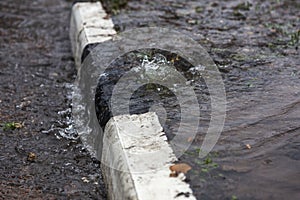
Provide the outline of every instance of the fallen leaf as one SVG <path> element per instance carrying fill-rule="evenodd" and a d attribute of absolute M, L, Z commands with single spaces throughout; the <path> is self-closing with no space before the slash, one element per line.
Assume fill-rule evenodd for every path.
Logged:
<path fill-rule="evenodd" d="M 172 171 L 170 175 L 170 177 L 177 177 L 179 173 L 184 173 L 184 174 L 188 172 L 191 168 L 192 170 L 191 166 L 185 163 L 177 163 L 179 164 L 175 164 L 171 166 L 170 165 L 170 170 Z"/>
<path fill-rule="evenodd" d="M 15 123 L 15 128 L 19 129 L 24 127 L 24 123 Z"/>
<path fill-rule="evenodd" d="M 36 158 L 36 154 L 32 152 L 29 152 L 27 158 L 28 161 L 33 162 L 34 162 Z"/>

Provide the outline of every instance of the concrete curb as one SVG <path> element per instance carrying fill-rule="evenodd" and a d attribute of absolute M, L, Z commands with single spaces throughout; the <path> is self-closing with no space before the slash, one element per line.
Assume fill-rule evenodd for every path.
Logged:
<path fill-rule="evenodd" d="M 170 177 L 171 172 L 169 168 L 173 162 L 177 160 L 170 146 L 159 122 L 156 114 L 150 112 L 139 115 L 126 115 L 116 116 L 109 120 L 105 128 L 103 140 L 101 163 L 108 190 L 108 196 L 112 199 L 133 199 L 137 200 L 168 199 L 195 199 L 188 184 L 183 181 L 185 175 L 181 174 L 177 177 Z M 76 3 L 72 10 L 70 34 L 73 52 L 77 69 L 80 69 L 84 52 L 87 46 L 109 40 L 116 34 L 111 20 L 106 18 L 106 14 L 99 1 L 96 3 Z"/>
<path fill-rule="evenodd" d="M 169 144 L 161 126 L 155 113 L 150 112 L 139 115 L 124 115 L 113 117 L 107 124 L 105 128 L 102 157 L 101 163 L 105 165 L 103 169 L 109 187 L 113 192 L 108 194 L 113 199 L 141 199 L 145 200 L 162 199 L 196 199 L 190 194 L 193 194 L 188 184 L 183 181 L 184 175 L 182 174 L 177 177 L 170 177 L 170 167 L 173 162 L 177 160 Z M 108 163 L 109 167 L 106 166 Z"/>
<path fill-rule="evenodd" d="M 86 47 L 90 44 L 100 43 L 111 39 L 117 32 L 113 29 L 114 25 L 111 19 L 105 17 L 108 16 L 102 7 L 101 2 L 89 3 L 77 3 L 73 5 L 72 11 L 70 27 L 70 36 L 73 54 L 75 59 L 75 63 L 78 69 L 80 67 L 82 60 L 82 56 Z"/>

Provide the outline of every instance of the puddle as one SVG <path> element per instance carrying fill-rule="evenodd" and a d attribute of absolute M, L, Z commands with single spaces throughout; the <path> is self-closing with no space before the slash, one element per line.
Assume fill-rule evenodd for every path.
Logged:
<path fill-rule="evenodd" d="M 224 120 L 224 88 L 215 66 L 203 48 L 191 39 L 172 30 L 159 28 L 145 28 L 124 32 L 114 40 L 105 42 L 95 46 L 89 55 L 84 61 L 76 83 L 77 91 L 73 103 L 75 109 L 73 111 L 76 124 L 79 124 L 78 131 L 85 143 L 97 158 L 101 158 L 103 128 L 111 116 L 116 116 L 122 114 L 129 114 L 144 113 L 154 109 L 158 109 L 158 114 L 167 134 L 170 139 L 170 143 L 175 153 L 179 157 L 188 148 L 198 129 L 205 129 L 208 124 L 216 128 L 207 130 L 217 138 L 222 128 L 222 120 Z M 216 120 L 212 122 L 207 121 L 198 126 L 200 114 L 199 104 L 204 114 L 212 115 Z M 212 140 L 202 145 L 203 150 L 202 154 L 209 151 L 212 146 Z M 177 40 L 176 47 L 170 46 L 171 40 Z M 148 45 L 159 44 L 159 48 L 151 49 Z M 212 110 L 209 102 L 211 97 L 215 102 Z M 142 47 L 136 51 L 136 46 Z M 189 42 L 189 48 L 185 47 Z M 148 47 L 143 50 L 142 46 Z M 208 96 L 209 91 L 212 95 Z"/>
<path fill-rule="evenodd" d="M 96 92 L 96 110 L 99 122 L 103 128 L 111 116 L 115 116 L 128 113 L 133 114 L 141 114 L 153 110 L 162 108 L 165 109 L 158 112 L 159 119 L 163 126 L 171 126 L 175 129 L 171 132 L 168 128 L 165 130 L 171 140 L 177 131 L 174 131 L 179 125 L 180 117 L 180 106 L 176 94 L 181 95 L 180 92 L 181 80 L 176 80 L 178 70 L 182 71 L 182 76 L 191 68 L 192 71 L 192 65 L 182 58 L 179 58 L 178 55 L 170 53 L 166 51 L 151 49 L 146 50 L 141 50 L 130 52 L 114 60 L 104 72 L 105 76 L 100 76 Z M 111 106 L 112 102 L 116 105 L 115 113 L 112 113 Z M 175 79 L 173 83 L 168 84 L 162 84 L 165 82 L 170 81 L 168 77 Z M 188 85 L 196 80 L 187 80 L 184 84 Z M 176 63 L 170 63 L 173 59 L 177 59 Z M 202 85 L 206 87 L 203 78 L 202 80 Z M 118 86 L 122 88 L 121 91 L 117 91 Z M 117 99 L 111 100 L 113 94 Z M 120 82 L 122 81 L 127 85 L 126 87 Z M 127 99 L 128 94 L 132 96 Z M 126 73 L 126 79 L 123 77 Z M 191 72 L 188 76 L 192 76 Z M 163 124 L 164 120 L 167 124 Z M 132 90 L 128 85 L 133 88 Z"/>
<path fill-rule="evenodd" d="M 166 2 L 156 1 L 149 2 L 128 1 L 127 6 L 112 17 L 113 21 L 120 32 L 140 27 L 155 26 L 165 27 L 179 31 L 190 36 L 205 47 L 221 72 L 226 90 L 227 104 L 227 115 L 223 132 L 212 152 L 204 160 L 198 157 L 210 117 L 209 93 L 193 82 L 198 99 L 208 103 L 202 105 L 202 114 L 199 130 L 189 150 L 179 160 L 191 164 L 193 168 L 189 175 L 190 183 L 196 197 L 200 199 L 293 199 L 299 196 L 299 180 L 298 182 L 300 163 L 296 153 L 300 154 L 299 143 L 300 129 L 299 125 L 300 117 L 300 81 L 299 38 L 298 33 L 300 28 L 299 15 L 299 3 L 294 1 L 276 1 L 244 2 L 232 0 L 227 2 L 213 1 L 171 1 Z"/>

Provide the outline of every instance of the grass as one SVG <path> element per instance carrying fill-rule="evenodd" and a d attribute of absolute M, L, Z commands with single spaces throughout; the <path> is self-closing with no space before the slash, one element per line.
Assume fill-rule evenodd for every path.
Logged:
<path fill-rule="evenodd" d="M 267 23 L 263 25 L 269 29 L 275 30 L 278 33 L 284 37 L 289 38 L 289 40 L 284 39 L 282 38 L 278 38 L 276 43 L 282 44 L 285 45 L 295 46 L 299 45 L 300 37 L 300 29 L 296 30 L 292 30 L 293 28 L 293 26 L 289 23 L 285 24 Z M 273 47 L 274 44 L 268 45 L 272 47 Z"/>
<path fill-rule="evenodd" d="M 220 166 L 217 163 L 213 162 L 212 158 L 209 154 L 204 160 L 199 162 L 198 164 L 201 165 L 201 171 L 205 173 L 206 173 L 212 170 L 213 169 L 217 168 Z"/>
<path fill-rule="evenodd" d="M 250 9 L 252 5 L 251 3 L 247 1 L 248 2 L 244 2 L 239 4 L 234 7 L 234 10 L 243 10 L 247 11 L 250 10 Z"/>
<path fill-rule="evenodd" d="M 19 129 L 23 127 L 23 124 L 22 123 L 14 122 L 7 122 L 1 125 L 4 131 Z"/>
<path fill-rule="evenodd" d="M 288 43 L 289 45 L 294 46 L 299 44 L 300 33 L 300 29 L 297 31 L 293 32 L 289 34 L 290 36 L 290 41 Z"/>
<path fill-rule="evenodd" d="M 199 153 L 202 151 L 200 150 L 202 149 L 198 148 L 192 151 L 186 151 L 185 154 L 189 156 L 196 157 L 194 160 L 194 163 L 199 166 L 200 169 L 201 167 L 201 172 L 205 173 L 209 173 L 210 171 L 219 167 L 219 165 L 215 162 L 213 161 L 213 157 L 217 157 L 218 155 L 218 153 L 216 152 L 212 152 L 208 154 L 205 158 L 199 158 Z"/>

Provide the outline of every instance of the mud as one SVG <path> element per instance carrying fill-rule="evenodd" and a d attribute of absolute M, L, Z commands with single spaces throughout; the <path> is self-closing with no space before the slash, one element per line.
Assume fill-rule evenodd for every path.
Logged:
<path fill-rule="evenodd" d="M 209 105 L 200 111 L 204 114 L 199 128 L 199 132 L 190 149 L 179 160 L 192 165 L 193 169 L 188 175 L 188 179 L 197 198 L 202 199 L 294 199 L 299 197 L 300 184 L 299 180 L 300 176 L 299 170 L 300 166 L 299 156 L 300 150 L 300 68 L 299 49 L 300 17 L 299 12 L 300 4 L 296 1 L 217 1 L 179 1 L 175 0 L 161 1 L 138 1 L 133 0 L 128 2 L 126 7 L 111 10 L 113 20 L 116 25 L 116 29 L 120 32 L 134 28 L 149 26 L 160 26 L 175 29 L 190 36 L 201 44 L 209 53 L 221 71 L 226 89 L 227 103 L 227 115 L 223 133 L 213 151 L 204 159 L 198 159 L 199 151 L 210 120 Z M 195 88 L 199 98 L 204 92 Z"/>
<path fill-rule="evenodd" d="M 70 94 L 71 90 L 70 85 L 75 79 L 76 72 L 71 52 L 69 37 L 69 19 L 72 1 L 48 0 L 25 1 L 17 0 L 7 0 L 0 2 L 0 95 L 0 146 L 1 150 L 0 157 L 0 199 L 106 199 L 106 192 L 102 179 L 99 162 L 91 158 L 89 154 L 84 148 L 79 139 L 67 139 L 62 137 L 60 131 L 69 126 L 71 121 L 66 118 L 71 116 L 69 109 L 71 105 Z"/>

